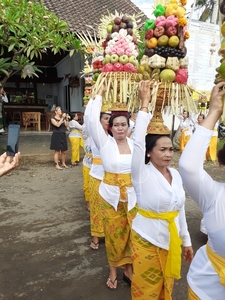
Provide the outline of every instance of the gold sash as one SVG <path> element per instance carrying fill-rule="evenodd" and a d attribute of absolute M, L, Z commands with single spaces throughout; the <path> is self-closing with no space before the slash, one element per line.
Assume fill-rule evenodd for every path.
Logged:
<path fill-rule="evenodd" d="M 85 153 L 85 156 L 89 157 L 93 157 L 94 156 L 90 153 Z"/>
<path fill-rule="evenodd" d="M 206 247 L 206 249 L 208 257 L 213 267 L 217 273 L 220 278 L 220 281 L 221 285 L 225 286 L 225 258 L 222 257 L 215 253 L 210 247 L 207 242 Z"/>
<path fill-rule="evenodd" d="M 182 253 L 181 249 L 182 241 L 179 236 L 178 234 L 177 227 L 174 220 L 178 215 L 179 211 L 174 211 L 161 213 L 157 213 L 141 209 L 141 208 L 137 207 L 138 211 L 138 213 L 147 218 L 151 218 L 155 219 L 166 220 L 169 224 L 168 223 L 168 228 L 170 235 L 170 239 L 168 255 L 166 265 L 165 271 L 165 275 L 168 277 L 172 277 L 178 279 L 180 278 L 181 262 L 181 253 Z"/>
<path fill-rule="evenodd" d="M 120 174 L 107 172 L 105 171 L 104 173 L 103 182 L 110 185 L 118 186 L 120 190 L 120 193 L 121 199 L 125 200 L 127 199 L 126 188 L 127 187 L 132 187 L 131 176 L 131 174 L 130 173 L 124 174 Z"/>
<path fill-rule="evenodd" d="M 102 165 L 102 162 L 100 158 L 96 157 L 94 157 L 92 161 L 92 164 L 98 165 Z"/>

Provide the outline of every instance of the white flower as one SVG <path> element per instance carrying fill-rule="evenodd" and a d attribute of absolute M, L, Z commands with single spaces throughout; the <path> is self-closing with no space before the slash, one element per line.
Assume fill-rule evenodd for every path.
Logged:
<path fill-rule="evenodd" d="M 131 42 L 129 44 L 129 48 L 133 51 L 135 48 L 135 44 Z"/>
<path fill-rule="evenodd" d="M 136 58 L 138 55 L 138 51 L 137 50 L 133 50 L 132 52 L 132 56 L 133 54 Z"/>
<path fill-rule="evenodd" d="M 98 55 L 98 59 L 99 61 L 103 61 L 104 58 L 101 54 L 99 57 Z"/>
<path fill-rule="evenodd" d="M 107 53 L 108 54 L 110 50 L 110 47 L 107 46 L 105 49 L 105 53 Z"/>

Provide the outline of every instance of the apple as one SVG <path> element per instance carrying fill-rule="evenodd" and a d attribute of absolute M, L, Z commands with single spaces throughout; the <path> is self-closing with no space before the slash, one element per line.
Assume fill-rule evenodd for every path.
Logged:
<path fill-rule="evenodd" d="M 154 36 L 158 38 L 159 37 L 163 35 L 165 31 L 164 27 L 162 26 L 157 26 L 154 30 Z"/>
<path fill-rule="evenodd" d="M 110 54 L 106 54 L 103 61 L 103 65 L 107 64 L 105 63 L 110 63 L 111 59 L 111 55 Z"/>
<path fill-rule="evenodd" d="M 119 62 L 123 64 L 123 65 L 127 63 L 129 59 L 128 60 L 128 56 L 124 54 L 125 55 L 120 56 L 119 58 Z"/>
<path fill-rule="evenodd" d="M 118 62 L 119 58 L 120 57 L 116 54 L 112 54 L 110 60 L 111 63 L 113 64 L 117 62 Z"/>
<path fill-rule="evenodd" d="M 121 22 L 121 18 L 117 17 L 114 19 L 114 24 L 119 25 L 120 25 Z"/>
<path fill-rule="evenodd" d="M 138 64 L 138 61 L 134 55 L 131 55 L 128 59 L 129 62 L 136 66 L 138 66 L 139 62 Z"/>
<path fill-rule="evenodd" d="M 154 34 L 154 33 L 153 29 L 150 29 L 146 31 L 145 34 L 145 39 L 148 40 L 152 38 Z"/>
<path fill-rule="evenodd" d="M 169 37 L 172 36 L 173 36 L 177 34 L 177 28 L 174 26 L 170 26 L 166 29 L 166 33 Z"/>
<path fill-rule="evenodd" d="M 113 27 L 110 23 L 107 27 L 107 31 L 108 33 L 112 33 L 112 29 Z"/>

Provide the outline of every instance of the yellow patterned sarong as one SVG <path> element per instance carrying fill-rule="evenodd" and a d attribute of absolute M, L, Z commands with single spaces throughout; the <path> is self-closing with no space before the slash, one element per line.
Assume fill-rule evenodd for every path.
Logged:
<path fill-rule="evenodd" d="M 105 244 L 108 262 L 110 266 L 119 267 L 123 267 L 127 264 L 132 264 L 131 255 L 131 247 L 130 238 L 131 224 L 136 214 L 136 209 L 134 208 L 129 211 L 127 207 L 128 202 L 119 202 L 116 212 L 113 206 L 112 206 L 102 198 L 102 208 L 103 220 L 105 236 Z"/>
<path fill-rule="evenodd" d="M 131 238 L 132 250 L 133 272 L 132 282 L 131 289 L 132 300 L 148 300 L 153 299 L 168 300 L 172 300 L 172 292 L 174 283 L 174 279 L 171 277 L 166 277 L 164 271 L 165 270 L 168 253 L 168 251 L 164 249 L 158 247 L 145 240 L 132 229 Z"/>
<path fill-rule="evenodd" d="M 101 204 L 102 198 L 99 193 L 99 186 L 101 182 L 99 179 L 95 178 L 90 175 L 89 181 L 90 203 L 90 220 L 91 236 L 100 237 L 104 237 L 103 219 L 101 209 Z"/>
<path fill-rule="evenodd" d="M 71 163 L 79 162 L 80 158 L 80 149 L 79 149 L 81 145 L 83 148 L 83 139 L 80 137 L 72 137 L 74 136 L 70 137 L 69 135 L 69 139 L 71 146 Z M 71 130 L 71 132 L 81 132 L 78 130 Z"/>
<path fill-rule="evenodd" d="M 90 179 L 89 171 L 90 173 L 90 168 L 86 167 L 88 166 L 83 165 L 82 172 L 83 170 L 83 189 L 84 193 L 85 201 L 89 201 L 90 199 L 89 183 L 89 177 Z"/>
<path fill-rule="evenodd" d="M 188 300 L 201 300 L 193 291 L 188 285 Z"/>
<path fill-rule="evenodd" d="M 165 275 L 168 277 L 172 277 L 178 279 L 180 279 L 181 262 L 181 255 L 182 251 L 181 249 L 182 241 L 179 236 L 176 224 L 174 220 L 178 215 L 179 211 L 174 211 L 161 213 L 157 213 L 141 209 L 141 208 L 137 207 L 137 209 L 138 213 L 147 218 L 151 218 L 155 219 L 166 220 L 168 223 L 168 229 L 170 234 L 170 238 L 169 249 L 167 260 L 165 271 Z"/>

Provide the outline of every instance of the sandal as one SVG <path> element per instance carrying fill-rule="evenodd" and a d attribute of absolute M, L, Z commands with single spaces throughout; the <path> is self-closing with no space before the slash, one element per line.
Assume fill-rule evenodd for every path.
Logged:
<path fill-rule="evenodd" d="M 74 162 L 76 163 L 72 163 L 72 166 L 78 166 L 80 164 L 78 163 Z"/>
<path fill-rule="evenodd" d="M 69 167 L 66 165 L 62 165 L 62 168 L 68 169 Z"/>
<path fill-rule="evenodd" d="M 116 290 L 117 288 L 117 284 L 115 287 L 115 283 L 117 282 L 117 276 L 114 281 L 109 277 L 108 278 L 106 284 L 108 288 L 112 290 Z M 110 284 L 113 286 L 108 285 Z"/>
<path fill-rule="evenodd" d="M 131 281 L 129 277 L 124 274 L 126 273 L 123 273 L 123 280 L 127 283 L 128 283 L 129 286 L 131 286 Z"/>
<path fill-rule="evenodd" d="M 97 242 L 94 242 L 94 240 L 91 240 L 90 247 L 90 248 L 94 250 L 98 250 L 99 248 L 99 242 L 95 243 Z"/>

